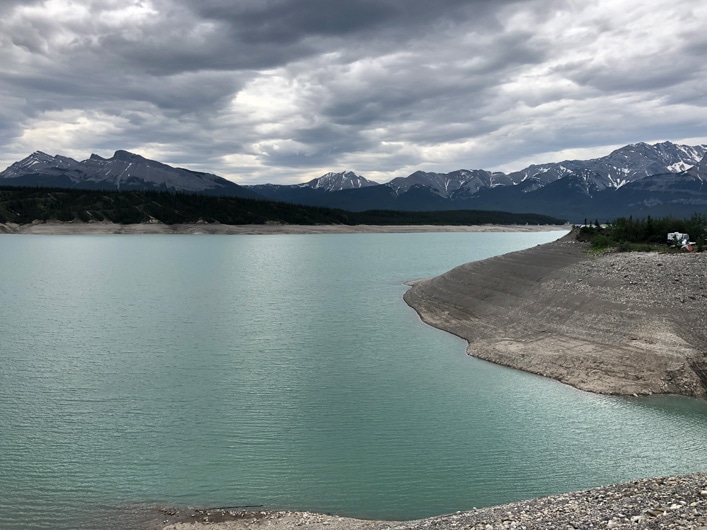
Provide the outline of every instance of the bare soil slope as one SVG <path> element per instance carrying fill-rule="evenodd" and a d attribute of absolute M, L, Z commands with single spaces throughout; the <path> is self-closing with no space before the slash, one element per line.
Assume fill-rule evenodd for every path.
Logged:
<path fill-rule="evenodd" d="M 469 342 L 468 353 L 479 358 L 556 379 L 581 389 L 599 393 L 628 395 L 666 393 L 705 397 L 707 388 L 707 254 L 613 253 L 596 256 L 589 254 L 587 246 L 569 234 L 556 242 L 526 250 L 463 265 L 435 278 L 415 282 L 404 298 L 427 323 L 462 337 Z"/>

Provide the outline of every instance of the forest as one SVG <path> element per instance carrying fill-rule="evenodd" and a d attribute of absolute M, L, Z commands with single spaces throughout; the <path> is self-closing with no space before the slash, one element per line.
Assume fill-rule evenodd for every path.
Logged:
<path fill-rule="evenodd" d="M 19 187 L 0 187 L 0 223 L 28 224 L 34 222 L 107 222 L 125 224 L 156 222 L 167 224 L 214 223 L 234 225 L 269 224 L 291 224 L 306 225 L 329 224 L 356 225 L 453 225 L 512 224 L 555 225 L 564 224 L 564 220 L 537 214 L 517 214 L 495 211 L 464 210 L 420 212 L 378 210 L 374 211 L 356 212 L 320 207 L 311 207 L 272 201 L 157 191 L 116 191 Z"/>
<path fill-rule="evenodd" d="M 707 245 L 707 217 L 703 214 L 694 214 L 690 217 L 683 219 L 671 217 L 653 218 L 649 216 L 642 219 L 635 219 L 631 216 L 627 218 L 623 217 L 601 226 L 597 220 L 593 225 L 586 222 L 579 229 L 577 239 L 584 241 L 589 241 L 595 250 L 613 250 L 624 251 L 639 250 L 643 251 L 658 250 L 684 250 L 680 244 L 668 239 L 668 234 L 677 233 L 689 234 L 689 240 L 695 244 L 691 250 L 704 251 Z"/>

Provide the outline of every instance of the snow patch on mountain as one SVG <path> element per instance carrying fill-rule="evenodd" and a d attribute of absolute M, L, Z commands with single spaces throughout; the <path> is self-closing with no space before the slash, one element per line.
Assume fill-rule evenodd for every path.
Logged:
<path fill-rule="evenodd" d="M 352 189 L 357 189 L 365 187 L 378 185 L 378 183 L 367 179 L 351 171 L 345 171 L 343 172 L 330 172 L 320 177 L 299 185 L 301 187 L 308 187 L 312 189 L 330 192 Z"/>

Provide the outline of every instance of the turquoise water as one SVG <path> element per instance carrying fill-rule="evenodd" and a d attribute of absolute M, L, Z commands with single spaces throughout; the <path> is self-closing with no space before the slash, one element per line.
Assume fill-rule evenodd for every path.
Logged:
<path fill-rule="evenodd" d="M 550 241 L 563 233 L 441 233 L 399 234 L 223 236 L 0 236 L 0 528 L 136 528 L 153 505 L 230 506 L 252 505 L 329 512 L 368 518 L 411 519 L 647 476 L 707 470 L 707 401 L 672 398 L 622 399 L 584 393 L 558 383 L 469 358 L 462 340 L 423 324 L 402 299 L 404 281 L 435 275 L 462 263 Z"/>

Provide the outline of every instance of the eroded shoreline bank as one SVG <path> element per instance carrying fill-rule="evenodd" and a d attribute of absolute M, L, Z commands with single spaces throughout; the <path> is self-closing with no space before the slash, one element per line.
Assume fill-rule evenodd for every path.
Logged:
<path fill-rule="evenodd" d="M 707 396 L 707 315 L 704 310 L 707 299 L 707 254 L 617 253 L 591 255 L 586 244 L 577 242 L 571 233 L 555 242 L 461 266 L 437 277 L 416 282 L 404 295 L 405 301 L 418 312 L 424 322 L 466 339 L 470 355 L 499 364 L 553 378 L 581 389 L 598 393 L 624 395 L 669 394 L 703 397 Z"/>
<path fill-rule="evenodd" d="M 333 234 L 356 233 L 413 233 L 436 232 L 529 232 L 570 230 L 569 225 L 471 225 L 467 226 L 447 225 L 298 225 L 277 224 L 257 225 L 232 225 L 209 223 L 167 225 L 160 223 L 128 224 L 102 223 L 57 223 L 36 223 L 21 225 L 9 223 L 0 225 L 0 234 L 74 235 L 89 234 L 202 234 L 247 235 L 286 234 Z"/>

